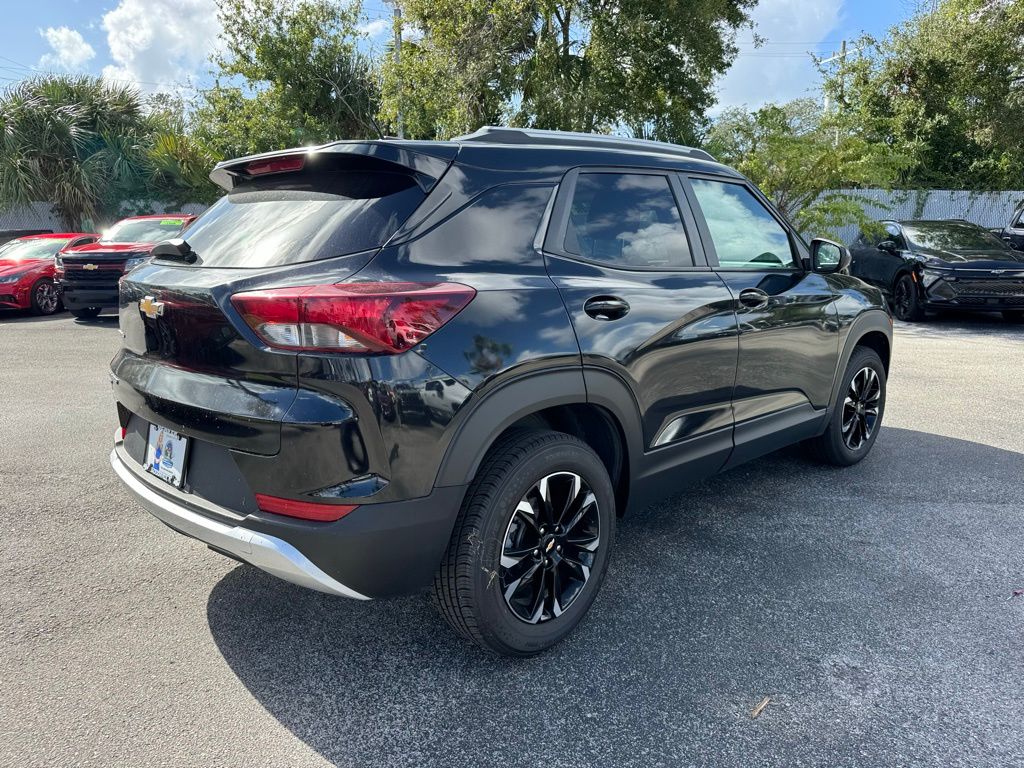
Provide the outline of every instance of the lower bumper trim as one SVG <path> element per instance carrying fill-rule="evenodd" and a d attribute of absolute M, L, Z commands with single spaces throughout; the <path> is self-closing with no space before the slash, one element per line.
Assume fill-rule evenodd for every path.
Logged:
<path fill-rule="evenodd" d="M 276 537 L 210 519 L 193 511 L 159 494 L 142 481 L 125 464 L 114 449 L 110 455 L 110 462 L 115 472 L 141 504 L 155 517 L 173 529 L 205 543 L 286 581 L 326 593 L 362 600 L 370 599 L 332 578 L 313 563 L 291 544 Z"/>

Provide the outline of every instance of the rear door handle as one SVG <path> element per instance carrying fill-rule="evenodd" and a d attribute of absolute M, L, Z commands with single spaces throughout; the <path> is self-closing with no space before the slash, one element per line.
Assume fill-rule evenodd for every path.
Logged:
<path fill-rule="evenodd" d="M 584 305 L 584 311 L 593 318 L 599 320 L 613 320 L 618 319 L 626 315 L 630 308 L 628 303 L 624 300 L 620 298 L 612 296 L 596 296 L 587 300 Z"/>
<path fill-rule="evenodd" d="M 755 309 L 763 308 L 769 303 L 770 297 L 767 293 L 762 290 L 755 288 L 749 288 L 741 291 L 738 297 L 739 303 L 745 307 Z"/>

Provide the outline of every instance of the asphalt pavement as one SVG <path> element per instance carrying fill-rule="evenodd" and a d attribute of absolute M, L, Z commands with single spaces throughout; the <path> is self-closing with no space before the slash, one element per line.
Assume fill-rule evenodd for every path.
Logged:
<path fill-rule="evenodd" d="M 365 604 L 305 591 L 213 553 L 159 525 L 127 497 L 106 462 L 116 421 L 106 371 L 119 340 L 115 318 L 88 322 L 0 313 L 0 765 L 5 766 L 653 766 L 1024 766 L 1024 468 L 1024 328 L 992 319 L 954 318 L 898 328 L 884 428 L 869 459 L 846 471 L 815 466 L 793 449 L 726 473 L 621 522 L 608 578 L 589 616 L 567 642 L 537 659 L 494 658 L 456 638 L 422 596 Z"/>

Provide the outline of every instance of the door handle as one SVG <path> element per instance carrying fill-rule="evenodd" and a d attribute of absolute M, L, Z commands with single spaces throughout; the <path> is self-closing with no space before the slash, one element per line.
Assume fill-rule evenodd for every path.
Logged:
<path fill-rule="evenodd" d="M 613 320 L 618 319 L 626 315 L 630 308 L 628 303 L 624 300 L 620 298 L 612 296 L 596 296 L 587 300 L 584 305 L 584 311 L 593 318 L 599 320 Z"/>
<path fill-rule="evenodd" d="M 743 289 L 739 294 L 738 301 L 742 306 L 753 309 L 759 309 L 768 305 L 770 297 L 767 293 L 760 289 L 754 288 Z"/>

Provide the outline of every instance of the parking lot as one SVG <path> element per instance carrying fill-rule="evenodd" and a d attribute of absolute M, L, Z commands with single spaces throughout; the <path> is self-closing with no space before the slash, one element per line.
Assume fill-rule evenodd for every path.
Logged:
<path fill-rule="evenodd" d="M 622 522 L 608 578 L 592 612 L 568 641 L 542 657 L 517 661 L 491 657 L 453 636 L 422 595 L 385 603 L 360 603 L 304 591 L 215 554 L 161 526 L 129 499 L 107 463 L 115 421 L 106 365 L 120 341 L 115 318 L 79 323 L 64 315 L 42 320 L 11 313 L 0 316 L 0 765 L 535 766 L 681 766 L 1007 766 L 1024 764 L 1024 642 L 1024 514 L 1024 328 L 993 319 L 951 318 L 898 328 L 884 430 L 868 459 L 848 470 L 809 465 L 795 449 L 727 473 Z M 767 696 L 771 700 L 756 720 L 749 713 Z"/>

